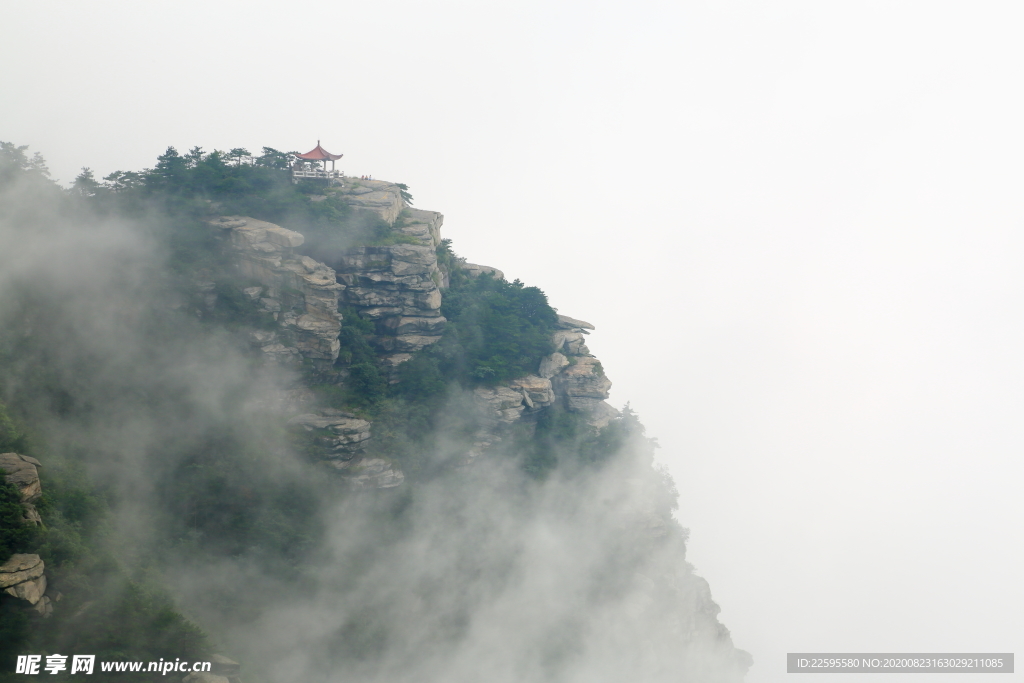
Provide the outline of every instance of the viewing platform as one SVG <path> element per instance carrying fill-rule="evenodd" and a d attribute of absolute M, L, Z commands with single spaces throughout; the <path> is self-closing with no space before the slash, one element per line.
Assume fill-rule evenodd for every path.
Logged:
<path fill-rule="evenodd" d="M 292 174 L 293 180 L 304 179 L 327 179 L 333 181 L 337 180 L 339 181 L 343 180 L 345 176 L 343 171 L 317 169 L 313 168 L 309 169 L 304 169 L 292 168 Z"/>
<path fill-rule="evenodd" d="M 316 147 L 309 152 L 302 154 L 294 153 L 295 162 L 292 166 L 292 177 L 293 183 L 298 183 L 300 179 L 325 179 L 332 185 L 344 178 L 344 172 L 334 170 L 335 161 L 342 158 L 343 154 L 333 154 L 322 148 L 318 139 Z M 331 169 L 327 170 L 327 161 L 331 161 Z"/>

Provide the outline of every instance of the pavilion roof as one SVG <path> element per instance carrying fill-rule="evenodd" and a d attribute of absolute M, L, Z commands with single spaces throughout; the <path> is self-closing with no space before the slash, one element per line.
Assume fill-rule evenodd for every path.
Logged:
<path fill-rule="evenodd" d="M 321 147 L 319 141 L 317 145 L 313 150 L 303 154 L 296 154 L 296 157 L 307 160 L 336 160 L 342 158 L 344 154 L 331 154 Z"/>

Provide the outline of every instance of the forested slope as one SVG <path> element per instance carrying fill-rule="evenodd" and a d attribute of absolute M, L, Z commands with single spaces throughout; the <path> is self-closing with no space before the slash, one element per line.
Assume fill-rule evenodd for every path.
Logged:
<path fill-rule="evenodd" d="M 734 648 L 705 584 L 685 561 L 685 532 L 672 517 L 676 496 L 671 480 L 652 463 L 654 446 L 634 413 L 606 404 L 610 380 L 584 343 L 594 326 L 558 313 L 540 290 L 459 258 L 441 235 L 442 215 L 413 208 L 408 186 L 381 181 L 348 180 L 342 187 L 290 180 L 287 155 L 266 147 L 259 157 L 167 149 L 151 170 L 113 173 L 100 182 L 86 169 L 68 191 L 50 182 L 42 158 L 3 142 L 0 157 L 0 446 L 23 475 L 0 489 L 0 563 L 37 556 L 36 575 L 11 586 L 36 586 L 40 596 L 0 594 L 0 678 L 12 677 L 17 654 L 96 654 L 98 660 L 204 659 L 219 651 L 243 663 L 243 680 L 502 681 L 740 681 L 750 658 Z"/>

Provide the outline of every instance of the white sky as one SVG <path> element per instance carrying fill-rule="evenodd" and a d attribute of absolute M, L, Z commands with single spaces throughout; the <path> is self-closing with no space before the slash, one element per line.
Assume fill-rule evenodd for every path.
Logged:
<path fill-rule="evenodd" d="M 784 680 L 786 651 L 991 652 L 1022 650 L 1024 371 L 1022 189 L 1024 178 L 1024 6 L 1011 2 L 468 2 L 36 1 L 5 4 L 0 57 L 0 138 L 41 151 L 61 182 L 90 165 L 98 175 L 150 166 L 165 147 L 309 149 L 317 142 L 344 156 L 342 170 L 410 184 L 418 207 L 442 211 L 458 253 L 544 288 L 560 311 L 598 325 L 590 345 L 614 381 L 613 403 L 631 401 L 655 437 L 682 493 L 680 518 L 692 531 L 690 559 L 709 583 L 737 644 L 755 656 L 750 683 Z"/>

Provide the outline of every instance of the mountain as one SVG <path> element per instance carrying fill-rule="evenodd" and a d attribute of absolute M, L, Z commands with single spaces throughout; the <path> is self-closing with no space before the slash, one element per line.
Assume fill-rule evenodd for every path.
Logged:
<path fill-rule="evenodd" d="M 292 181 L 286 155 L 266 147 L 258 158 L 169 149 L 151 170 L 113 173 L 99 183 L 86 168 L 69 191 L 49 182 L 44 161 L 9 143 L 0 144 L 0 465 L 8 482 L 0 499 L 1 677 L 11 676 L 19 655 L 95 654 L 98 661 L 212 661 L 211 673 L 172 669 L 189 683 L 330 680 L 389 681 L 740 681 L 751 662 L 719 623 L 708 585 L 685 560 L 686 532 L 673 517 L 677 495 L 669 476 L 654 464 L 654 443 L 628 405 L 619 411 L 606 402 L 612 382 L 585 343 L 595 326 L 555 311 L 542 291 L 459 257 L 442 235 L 443 215 L 414 208 L 405 184 L 361 179 Z"/>

